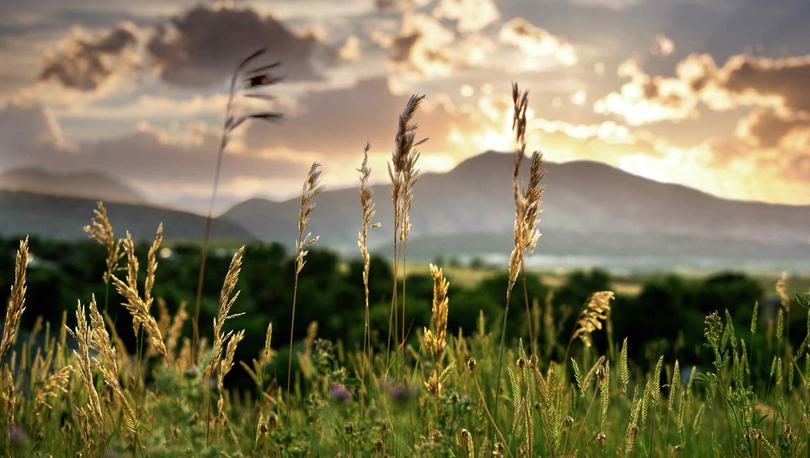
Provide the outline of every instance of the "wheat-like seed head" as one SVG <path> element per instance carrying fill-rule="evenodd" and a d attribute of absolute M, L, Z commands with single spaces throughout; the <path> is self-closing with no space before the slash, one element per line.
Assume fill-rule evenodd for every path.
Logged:
<path fill-rule="evenodd" d="M 586 346 L 591 346 L 590 334 L 597 330 L 602 330 L 602 321 L 606 320 L 610 311 L 610 302 L 615 296 L 612 291 L 602 291 L 593 294 L 577 319 L 577 328 L 571 338 L 571 341 L 579 337 Z"/>
<path fill-rule="evenodd" d="M 144 287 L 144 301 L 147 307 L 147 311 L 151 307 L 153 300 L 151 293 L 154 285 L 157 266 L 157 255 L 163 240 L 163 225 L 161 222 L 156 231 L 155 237 L 148 251 L 147 262 L 146 277 Z"/>
<path fill-rule="evenodd" d="M 274 353 L 272 349 L 272 336 L 273 328 L 272 323 L 268 323 L 267 329 L 266 331 L 265 342 L 261 356 L 260 361 L 263 365 L 268 364 L 272 359 Z"/>
<path fill-rule="evenodd" d="M 97 308 L 95 297 L 91 295 L 91 301 L 89 305 L 90 319 L 90 347 L 97 353 L 93 359 L 95 368 L 101 373 L 105 385 L 109 387 L 121 406 L 127 428 L 134 433 L 137 427 L 137 419 L 130 400 L 121 386 L 119 379 L 118 359 L 115 348 L 106 329 L 104 320 Z"/>
<path fill-rule="evenodd" d="M 16 257 L 14 282 L 11 287 L 11 292 L 7 303 L 7 307 L 3 327 L 2 337 L 0 339 L 0 364 L 1 366 L 7 352 L 16 341 L 18 335 L 20 320 L 25 309 L 26 281 L 29 254 L 28 245 L 28 238 L 20 241 Z"/>
<path fill-rule="evenodd" d="M 83 228 L 90 238 L 105 248 L 107 252 L 106 263 L 106 268 L 102 278 L 106 284 L 113 273 L 117 268 L 122 256 L 121 251 L 121 241 L 115 239 L 114 232 L 105 207 L 102 201 L 98 201 L 97 208 L 93 210 L 93 216 L 91 220 L 91 224 Z"/>
<path fill-rule="evenodd" d="M 295 244 L 296 256 L 296 273 L 300 273 L 306 263 L 305 259 L 308 252 L 307 248 L 315 244 L 319 238 L 318 236 L 313 236 L 307 229 L 310 217 L 315 207 L 315 198 L 322 192 L 324 188 L 320 183 L 321 172 L 319 163 L 314 161 L 310 168 L 303 186 L 300 201 L 298 220 L 298 237 Z"/>
<path fill-rule="evenodd" d="M 85 418 L 91 417 L 98 431 L 104 432 L 103 415 L 99 395 L 95 387 L 95 382 L 93 378 L 92 363 L 90 355 L 90 343 L 92 339 L 91 329 L 87 320 L 85 308 L 79 301 L 76 313 L 76 326 L 74 330 L 67 328 L 67 330 L 76 341 L 77 349 L 73 350 L 74 358 L 78 367 L 78 371 L 88 396 L 87 408 L 89 413 L 80 408 L 79 414 L 85 414 Z"/>
<path fill-rule="evenodd" d="M 413 116 L 425 97 L 424 95 L 412 95 L 409 99 L 404 110 L 400 115 L 395 140 L 395 145 L 391 161 L 388 165 L 388 170 L 392 185 L 392 202 L 395 220 L 399 228 L 399 238 L 403 240 L 407 239 L 410 230 L 409 211 L 413 202 L 413 187 L 417 180 L 419 172 L 416 165 L 420 154 L 414 149 L 428 139 L 422 139 L 416 142 L 415 135 L 417 124 L 413 122 Z"/>
<path fill-rule="evenodd" d="M 137 291 L 113 275 L 113 281 L 116 289 L 127 301 L 121 304 L 127 309 L 132 316 L 133 324 L 138 328 L 143 325 L 149 338 L 149 342 L 160 355 L 166 357 L 167 353 L 163 338 L 156 320 L 149 312 L 146 303 L 139 296 Z"/>
<path fill-rule="evenodd" d="M 36 392 L 34 399 L 34 407 L 33 411 L 35 417 L 39 417 L 45 408 L 52 409 L 52 406 L 48 403 L 50 399 L 58 397 L 62 393 L 67 393 L 67 389 L 73 369 L 72 365 L 68 365 L 51 374 L 46 378 Z"/>
<path fill-rule="evenodd" d="M 528 92 L 521 92 L 517 84 L 513 84 L 512 90 L 513 106 L 513 122 L 512 127 L 515 135 L 516 153 L 513 171 L 513 193 L 515 209 L 515 218 L 513 230 L 514 246 L 508 262 L 508 274 L 509 282 L 507 290 L 507 295 L 511 291 L 523 266 L 525 253 L 533 254 L 540 237 L 537 227 L 540 220 L 541 206 L 543 191 L 541 183 L 544 173 L 542 169 L 542 154 L 536 151 L 532 154 L 529 183 L 525 190 L 521 186 L 519 179 L 521 163 L 526 150 L 525 134 L 527 121 L 526 114 L 528 103 Z"/>
<path fill-rule="evenodd" d="M 370 257 L 367 245 L 368 230 L 371 228 L 379 227 L 379 223 L 373 223 L 372 221 L 376 213 L 372 189 L 367 185 L 371 171 L 368 165 L 368 153 L 371 146 L 367 143 L 364 149 L 363 161 L 360 168 L 357 170 L 360 176 L 360 200 L 362 211 L 361 227 L 358 236 L 358 244 L 364 264 L 363 275 L 364 284 L 367 292 L 370 263 Z"/>
<path fill-rule="evenodd" d="M 441 388 L 440 366 L 446 350 L 446 337 L 449 299 L 447 294 L 449 287 L 449 283 L 444 276 L 442 269 L 430 263 L 430 270 L 434 285 L 433 292 L 431 327 L 430 329 L 425 328 L 423 334 L 423 343 L 434 360 L 434 370 L 428 380 L 424 383 L 427 390 L 438 397 L 441 393 Z"/>
<path fill-rule="evenodd" d="M 242 263 L 245 247 L 243 246 L 237 250 L 232 259 L 221 290 L 218 311 L 213 323 L 214 338 L 213 355 L 210 366 L 214 371 L 219 365 L 225 345 L 231 333 L 223 334 L 223 328 L 226 321 L 242 314 L 237 314 L 231 315 L 230 311 L 239 295 L 238 291 L 234 293 L 241 270 Z"/>
<path fill-rule="evenodd" d="M 167 354 L 170 362 L 173 363 L 179 341 L 182 334 L 183 325 L 188 317 L 188 314 L 186 310 L 186 302 L 181 302 L 169 328 L 167 332 L 166 344 Z"/>
<path fill-rule="evenodd" d="M 134 251 L 134 242 L 128 232 L 123 244 L 128 261 L 127 277 L 125 282 L 112 275 L 112 279 L 117 292 L 127 300 L 122 304 L 129 312 L 132 316 L 133 322 L 133 330 L 136 335 L 141 326 L 143 326 L 149 338 L 149 342 L 156 352 L 167 358 L 167 353 L 164 341 L 160 329 L 156 320 L 149 312 L 149 306 L 145 300 L 140 297 L 137 281 L 138 261 Z"/>

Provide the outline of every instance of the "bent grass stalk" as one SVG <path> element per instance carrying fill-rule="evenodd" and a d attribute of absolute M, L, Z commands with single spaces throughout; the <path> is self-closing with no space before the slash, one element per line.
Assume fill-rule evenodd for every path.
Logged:
<path fill-rule="evenodd" d="M 287 376 L 287 395 L 290 395 L 294 334 L 295 316 L 299 276 L 305 264 L 309 248 L 317 242 L 318 237 L 307 231 L 308 222 L 315 207 L 315 198 L 323 191 L 323 187 L 320 183 L 320 163 L 314 162 L 310 168 L 302 188 L 298 218 L 298 237 L 295 244 L 296 258 L 295 256 L 293 295 L 290 331 L 289 354 Z"/>
<path fill-rule="evenodd" d="M 204 229 L 195 301 L 194 316 L 193 321 L 192 360 L 196 361 L 194 354 L 199 343 L 199 319 L 206 265 L 208 255 L 214 208 L 217 196 L 223 159 L 232 133 L 246 121 L 253 119 L 268 121 L 275 121 L 281 118 L 281 113 L 269 111 L 250 109 L 245 113 L 238 111 L 236 105 L 239 96 L 243 96 L 247 99 L 268 101 L 272 99 L 269 95 L 255 91 L 278 83 L 280 78 L 272 75 L 271 71 L 280 65 L 279 61 L 264 65 L 256 62 L 267 53 L 268 48 L 262 48 L 250 54 L 239 62 L 231 76 L 228 97 L 214 173 L 212 188 Z"/>
<path fill-rule="evenodd" d="M 371 370 L 372 360 L 372 352 L 369 303 L 369 288 L 370 256 L 367 244 L 368 232 L 370 228 L 380 227 L 378 223 L 372 222 L 376 212 L 373 200 L 373 193 L 368 184 L 371 171 L 368 165 L 368 153 L 371 145 L 367 143 L 364 149 L 362 165 L 357 170 L 360 176 L 360 200 L 362 211 L 361 225 L 357 241 L 363 263 L 363 271 L 362 275 L 364 302 L 364 326 L 363 355 L 366 360 L 362 366 L 361 377 L 361 416 L 364 412 L 366 391 L 365 386 L 366 372 Z"/>

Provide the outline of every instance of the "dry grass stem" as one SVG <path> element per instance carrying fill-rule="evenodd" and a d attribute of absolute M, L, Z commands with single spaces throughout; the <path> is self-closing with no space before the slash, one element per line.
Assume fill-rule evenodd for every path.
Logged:
<path fill-rule="evenodd" d="M 8 351 L 16 342 L 18 334 L 21 317 L 25 310 L 26 280 L 29 255 L 28 244 L 28 238 L 20 241 L 18 250 L 16 255 L 14 281 L 11 287 L 11 291 L 8 300 L 3 327 L 2 336 L 0 339 L 0 364 L 1 366 Z"/>
<path fill-rule="evenodd" d="M 110 278 L 117 269 L 122 256 L 121 249 L 121 241 L 115 239 L 114 232 L 105 207 L 102 201 L 97 201 L 97 208 L 93 210 L 93 217 L 90 225 L 85 226 L 83 229 L 88 235 L 92 239 L 105 248 L 107 253 L 106 262 L 106 267 L 102 277 L 105 284 L 108 284 Z"/>
<path fill-rule="evenodd" d="M 319 163 L 313 161 L 303 185 L 300 201 L 298 220 L 298 237 L 295 244 L 296 257 L 295 266 L 292 309 L 290 329 L 290 348 L 288 360 L 287 387 L 289 393 L 291 378 L 295 319 L 298 283 L 299 276 L 306 262 L 305 258 L 308 253 L 308 248 L 317 243 L 318 237 L 307 231 L 308 223 L 315 206 L 315 199 L 324 189 L 320 182 L 321 172 Z"/>

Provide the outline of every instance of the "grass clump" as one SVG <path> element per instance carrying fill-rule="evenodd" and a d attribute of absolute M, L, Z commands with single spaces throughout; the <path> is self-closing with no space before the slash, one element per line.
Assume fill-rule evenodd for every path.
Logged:
<path fill-rule="evenodd" d="M 750 326 L 740 332 L 729 311 L 707 313 L 702 341 L 683 342 L 703 358 L 686 363 L 657 353 L 631 359 L 629 339 L 613 336 L 613 320 L 624 313 L 613 292 L 597 288 L 578 314 L 555 306 L 553 296 L 547 295 L 541 318 L 539 299 L 530 309 L 528 289 L 524 287 L 527 326 L 507 336 L 508 299 L 519 278 L 528 278 L 522 261 L 537 245 L 543 173 L 540 153 L 532 154 L 528 186 L 524 188 L 517 179 L 525 150 L 526 96 L 515 87 L 515 129 L 518 148 L 513 179 L 515 199 L 515 246 L 505 271 L 506 307 L 490 322 L 481 312 L 475 329 L 452 329 L 448 324 L 459 306 L 442 268 L 431 265 L 432 300 L 428 325 L 407 339 L 404 280 L 400 291 L 395 274 L 388 319 L 388 339 L 373 337 L 369 306 L 370 257 L 366 243 L 368 230 L 375 226 L 367 146 L 360 169 L 362 219 L 358 236 L 362 267 L 362 299 L 354 310 L 364 332 L 355 342 L 318 339 L 318 322 L 311 322 L 301 346 L 292 339 L 299 282 L 308 251 L 317 238 L 307 231 L 316 196 L 321 192 L 319 164 L 312 164 L 302 191 L 292 283 L 292 316 L 285 374 L 273 345 L 273 323 L 251 323 L 240 307 L 240 273 L 251 262 L 243 246 L 234 252 L 225 272 L 208 338 L 184 332 L 189 315 L 181 304 L 172 317 L 165 302 L 154 294 L 163 227 L 158 227 L 142 273 L 131 235 L 117 240 L 103 206 L 99 205 L 87 233 L 107 251 L 101 278 L 104 286 L 112 284 L 122 307 L 111 306 L 110 314 L 133 324 L 122 327 L 97 305 L 92 293 L 86 307 L 80 301 L 69 321 L 66 313 L 56 335 L 34 329 L 25 341 L 17 342 L 27 292 L 28 242 L 20 241 L 0 344 L 0 453 L 6 456 L 104 456 L 115 454 L 146 456 L 556 456 L 748 456 L 790 457 L 810 454 L 810 311 L 804 340 L 795 348 L 786 334 L 792 305 L 810 310 L 810 292 L 791 298 L 786 278 L 777 283 L 778 309 L 771 315 L 754 303 Z M 413 115 L 422 97 L 414 96 L 402 116 L 391 171 L 394 193 L 394 272 L 405 267 L 412 189 L 417 175 Z M 262 329 L 263 347 L 246 362 L 239 359 L 239 344 L 252 338 L 247 329 Z M 131 333 L 136 345 L 128 347 L 118 329 Z"/>

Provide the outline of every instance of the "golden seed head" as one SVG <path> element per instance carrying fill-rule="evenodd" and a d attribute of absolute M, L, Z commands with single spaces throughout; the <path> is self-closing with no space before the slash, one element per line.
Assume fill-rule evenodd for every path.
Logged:
<path fill-rule="evenodd" d="M 535 368 L 538 367 L 539 363 L 539 359 L 537 355 L 532 355 L 529 359 L 529 364 L 531 368 Z"/>

